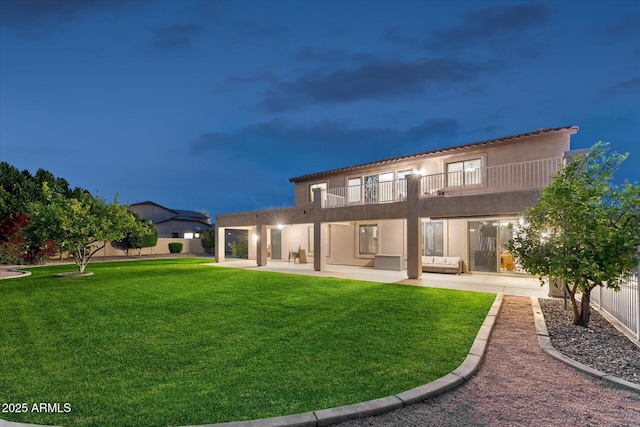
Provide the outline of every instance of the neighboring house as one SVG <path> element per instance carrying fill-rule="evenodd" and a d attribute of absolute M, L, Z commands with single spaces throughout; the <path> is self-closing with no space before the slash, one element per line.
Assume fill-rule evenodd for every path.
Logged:
<path fill-rule="evenodd" d="M 136 214 L 141 218 L 151 220 L 157 229 L 159 238 L 172 238 L 199 239 L 204 231 L 213 227 L 210 223 L 210 219 L 205 215 L 201 213 L 193 211 L 170 209 L 150 201 L 146 201 L 129 205 L 128 209 L 132 212 Z"/>
<path fill-rule="evenodd" d="M 570 136 L 579 131 L 576 126 L 550 129 L 541 129 L 534 132 L 430 151 L 291 178 L 294 185 L 295 207 L 220 215 L 216 216 L 217 240 L 223 241 L 226 229 L 243 229 L 249 232 L 249 258 L 256 260 L 258 266 L 266 265 L 268 259 L 287 259 L 290 251 L 304 250 L 318 272 L 328 264 L 371 266 L 385 255 L 396 257 L 411 279 L 420 278 L 426 257 L 460 257 L 465 272 L 518 273 L 519 269 L 505 248 L 524 210 L 537 202 L 541 188 L 550 183 L 552 176 L 570 156 Z M 225 254 L 220 244 L 216 251 L 217 262 L 223 261 Z"/>

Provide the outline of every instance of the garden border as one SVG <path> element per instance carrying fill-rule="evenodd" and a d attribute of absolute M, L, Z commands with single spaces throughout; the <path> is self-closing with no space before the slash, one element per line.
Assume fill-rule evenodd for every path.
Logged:
<path fill-rule="evenodd" d="M 541 349 L 555 359 L 581 372 L 604 381 L 621 388 L 640 394 L 640 385 L 631 382 L 605 373 L 568 357 L 563 354 L 554 348 L 549 334 L 546 325 L 543 313 L 537 297 L 531 297 L 531 302 L 538 341 Z"/>

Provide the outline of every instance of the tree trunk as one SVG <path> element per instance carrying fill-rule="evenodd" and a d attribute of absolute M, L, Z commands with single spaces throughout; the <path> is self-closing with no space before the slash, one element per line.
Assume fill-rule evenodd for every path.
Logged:
<path fill-rule="evenodd" d="M 565 284 L 565 288 L 566 292 L 568 295 L 571 302 L 571 307 L 573 312 L 574 318 L 574 324 L 577 324 L 576 321 L 580 316 L 580 314 L 575 296 L 578 287 L 577 283 L 572 284 L 571 288 L 566 282 Z"/>
<path fill-rule="evenodd" d="M 590 294 L 591 288 L 587 292 L 583 293 L 580 305 L 580 313 L 579 318 L 574 318 L 574 324 L 582 326 L 587 328 L 590 318 Z"/>

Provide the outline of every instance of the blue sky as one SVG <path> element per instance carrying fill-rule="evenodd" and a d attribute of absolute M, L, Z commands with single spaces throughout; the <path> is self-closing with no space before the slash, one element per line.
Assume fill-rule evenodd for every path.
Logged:
<path fill-rule="evenodd" d="M 293 205 L 291 177 L 380 159 L 529 132 L 537 129 L 575 125 L 581 129 L 572 139 L 572 148 L 589 147 L 599 140 L 610 141 L 613 151 L 631 153 L 617 179 L 640 180 L 640 1 L 347 1 L 39 0 L 0 0 L 0 160 L 33 173 L 41 167 L 111 201 L 118 192 L 121 204 L 150 200 L 171 208 L 208 211 L 211 215 Z"/>

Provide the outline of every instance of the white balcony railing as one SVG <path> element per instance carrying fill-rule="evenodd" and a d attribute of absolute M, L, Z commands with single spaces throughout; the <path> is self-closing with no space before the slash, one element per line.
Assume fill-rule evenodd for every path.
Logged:
<path fill-rule="evenodd" d="M 495 193 L 499 192 L 542 188 L 551 183 L 553 175 L 559 170 L 562 164 L 562 159 L 558 158 L 548 159 L 494 166 L 458 172 L 434 174 L 422 177 L 422 188 L 421 197 L 450 196 L 484 193 Z"/>
<path fill-rule="evenodd" d="M 405 179 L 399 179 L 353 186 L 330 188 L 322 191 L 323 207 L 341 207 L 354 205 L 373 204 L 396 202 L 401 201 L 406 199 L 407 183 Z"/>
<path fill-rule="evenodd" d="M 489 193 L 542 188 L 551 182 L 553 176 L 560 168 L 563 161 L 559 158 L 515 163 L 505 165 L 488 167 L 458 172 L 427 175 L 421 178 L 421 197 L 454 196 L 482 193 Z M 347 206 L 396 202 L 406 200 L 407 194 L 407 182 L 405 178 L 401 179 L 344 187 L 336 187 L 322 190 L 322 206 L 326 208 Z"/>

